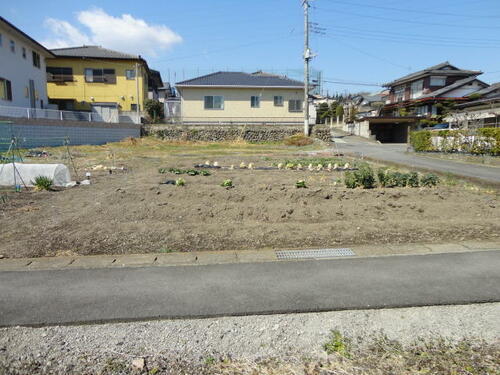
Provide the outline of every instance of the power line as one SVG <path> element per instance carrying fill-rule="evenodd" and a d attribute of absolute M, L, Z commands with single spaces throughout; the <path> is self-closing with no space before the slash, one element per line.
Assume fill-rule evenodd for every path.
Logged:
<path fill-rule="evenodd" d="M 330 37 L 330 39 L 336 40 L 338 42 L 343 45 L 360 53 L 373 58 L 391 65 L 397 67 L 406 71 L 410 71 L 412 67 L 402 65 L 395 63 L 391 60 L 382 57 L 377 55 L 372 54 L 362 49 L 356 47 L 344 41 L 337 39 L 339 38 L 334 38 Z"/>
<path fill-rule="evenodd" d="M 500 27 L 488 26 L 481 26 L 452 24 L 438 23 L 410 20 L 397 19 L 379 16 L 372 15 L 368 15 L 343 11 L 335 9 L 331 9 L 320 7 L 315 7 L 315 9 L 321 10 L 329 12 L 333 12 L 339 14 L 343 14 L 360 17 L 372 19 L 377 19 L 387 21 L 398 22 L 402 23 L 415 24 L 435 26 L 439 26 L 454 27 L 465 29 L 469 28 L 470 29 L 474 28 L 477 29 L 496 29 L 494 30 L 500 29 Z"/>
<path fill-rule="evenodd" d="M 377 87 L 383 87 L 381 84 L 369 83 L 354 82 L 344 81 L 340 81 L 328 80 L 324 79 L 323 81 L 328 83 L 332 83 L 346 85 L 362 86 Z"/>
<path fill-rule="evenodd" d="M 239 45 L 223 48 L 213 50 L 195 54 L 178 57 L 170 58 L 155 60 L 153 58 L 154 63 L 171 61 L 187 59 L 203 56 L 210 54 L 222 52 L 231 51 L 235 49 L 242 48 L 262 44 L 264 44 L 278 40 L 286 39 L 292 37 L 297 37 L 298 35 L 292 32 L 285 36 L 258 41 Z"/>
<path fill-rule="evenodd" d="M 500 15 L 471 15 L 451 13 L 445 12 L 429 11 L 413 9 L 407 9 L 391 7 L 384 6 L 363 4 L 343 1 L 337 0 L 330 0 L 331 2 L 341 4 L 349 5 L 358 7 L 379 9 L 383 10 L 387 10 L 399 12 L 410 13 L 417 13 L 433 15 L 446 16 L 460 17 L 471 18 L 500 18 Z"/>
<path fill-rule="evenodd" d="M 466 39 L 462 38 L 458 38 L 443 36 L 439 36 L 419 34 L 403 34 L 399 33 L 396 35 L 393 33 L 385 31 L 353 28 L 342 26 L 331 26 L 332 29 L 339 29 L 349 31 L 366 33 L 373 34 L 381 34 L 385 36 L 391 36 L 415 38 L 424 39 L 432 41 L 440 41 L 449 42 L 464 43 L 489 42 L 500 43 L 500 39 L 473 38 Z"/>
<path fill-rule="evenodd" d="M 421 45 L 426 46 L 447 47 L 460 48 L 469 48 L 492 49 L 498 49 L 500 46 L 490 45 L 459 44 L 443 43 L 435 43 L 413 39 L 408 39 L 393 37 L 370 37 L 365 34 L 347 33 L 336 32 L 333 36 L 349 37 L 349 38 L 369 40 L 380 41 L 401 44 L 405 44 L 409 43 Z"/>

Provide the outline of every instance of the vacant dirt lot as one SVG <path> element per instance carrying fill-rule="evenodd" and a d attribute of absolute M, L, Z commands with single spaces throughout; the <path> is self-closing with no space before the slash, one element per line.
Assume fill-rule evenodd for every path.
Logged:
<path fill-rule="evenodd" d="M 443 184 L 436 188 L 348 189 L 334 183 L 342 177 L 342 172 L 275 170 L 210 169 L 211 176 L 180 176 L 186 180 L 185 186 L 164 185 L 159 183 L 180 177 L 172 173 L 159 174 L 158 167 L 190 168 L 208 159 L 226 165 L 254 162 L 255 166 L 267 166 L 296 156 L 299 148 L 267 145 L 219 146 L 215 145 L 195 146 L 162 145 L 140 142 L 138 144 L 74 148 L 75 158 L 80 175 L 84 174 L 84 168 L 97 164 L 125 166 L 129 169 L 123 172 L 92 171 L 92 185 L 75 187 L 63 191 L 8 193 L 6 203 L 0 202 L 0 254 L 10 257 L 27 257 L 63 254 L 109 254 L 180 251 L 237 249 L 321 247 L 368 243 L 445 242 L 475 239 L 488 240 L 500 237 L 500 215 L 497 192 L 489 192 L 459 183 Z M 220 185 L 224 179 L 232 179 L 234 188 L 226 189 Z M 295 188 L 296 180 L 305 179 L 308 189 Z M 52 162 L 63 156 L 62 151 L 51 150 L 54 156 Z"/>

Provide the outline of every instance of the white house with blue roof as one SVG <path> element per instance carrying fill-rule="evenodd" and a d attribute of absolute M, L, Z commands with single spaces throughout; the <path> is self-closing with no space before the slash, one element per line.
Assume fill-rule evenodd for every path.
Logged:
<path fill-rule="evenodd" d="M 303 123 L 303 83 L 284 76 L 275 75 L 259 71 L 254 73 L 234 72 L 217 72 L 177 83 L 176 87 L 181 99 L 181 115 L 183 123 L 225 123 L 246 124 L 250 123 L 269 124 L 298 124 Z"/>

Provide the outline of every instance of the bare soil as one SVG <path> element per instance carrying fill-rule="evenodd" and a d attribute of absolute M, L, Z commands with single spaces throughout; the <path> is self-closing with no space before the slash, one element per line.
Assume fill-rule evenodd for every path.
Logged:
<path fill-rule="evenodd" d="M 322 247 L 371 243 L 450 242 L 476 239 L 493 240 L 500 238 L 500 214 L 497 192 L 480 190 L 476 187 L 455 182 L 454 186 L 441 185 L 435 188 L 349 189 L 335 184 L 343 172 L 275 170 L 210 170 L 211 176 L 159 174 L 158 167 L 192 168 L 195 163 L 202 163 L 208 158 L 204 155 L 169 154 L 163 157 L 131 157 L 125 161 L 128 171 L 110 174 L 106 171 L 92 171 L 92 185 L 76 187 L 58 191 L 6 193 L 6 203 L 0 202 L 0 254 L 11 258 L 79 254 L 83 255 L 241 249 Z M 225 165 L 254 162 L 256 166 L 267 166 L 284 159 L 284 155 L 225 155 L 209 158 Z M 163 185 L 159 183 L 180 177 L 186 180 L 185 186 Z M 224 179 L 232 179 L 234 187 L 229 189 L 220 186 Z M 296 180 L 305 180 L 308 188 L 300 189 L 295 187 Z M 82 165 L 89 161 L 83 156 L 75 160 Z"/>

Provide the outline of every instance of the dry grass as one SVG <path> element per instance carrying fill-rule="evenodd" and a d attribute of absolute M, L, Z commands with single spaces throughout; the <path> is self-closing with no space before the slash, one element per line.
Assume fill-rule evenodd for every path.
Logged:
<path fill-rule="evenodd" d="M 305 135 L 301 134 L 296 134 L 289 137 L 285 138 L 284 143 L 285 145 L 292 146 L 306 146 L 310 145 L 314 143 L 313 139 Z"/>
<path fill-rule="evenodd" d="M 104 375 L 133 374 L 184 375 L 387 375 L 412 375 L 421 374 L 444 375 L 491 375 L 500 373 L 500 346 L 470 339 L 456 343 L 452 343 L 440 338 L 430 341 L 418 341 L 408 347 L 403 348 L 398 342 L 391 341 L 381 335 L 367 346 L 353 349 L 348 355 L 336 353 L 310 358 L 294 356 L 279 358 L 264 358 L 257 360 L 234 360 L 225 356 L 213 354 L 194 362 L 181 357 L 164 355 L 146 356 L 144 370 L 133 369 L 128 355 L 106 356 L 96 361 L 90 358 L 77 362 L 66 372 L 60 367 L 56 369 L 57 361 L 47 362 L 27 358 L 14 364 L 0 361 L 0 373 L 19 374 L 35 374 L 92 373 L 86 365 L 91 365 L 94 370 L 99 366 L 101 371 L 95 372 Z"/>

